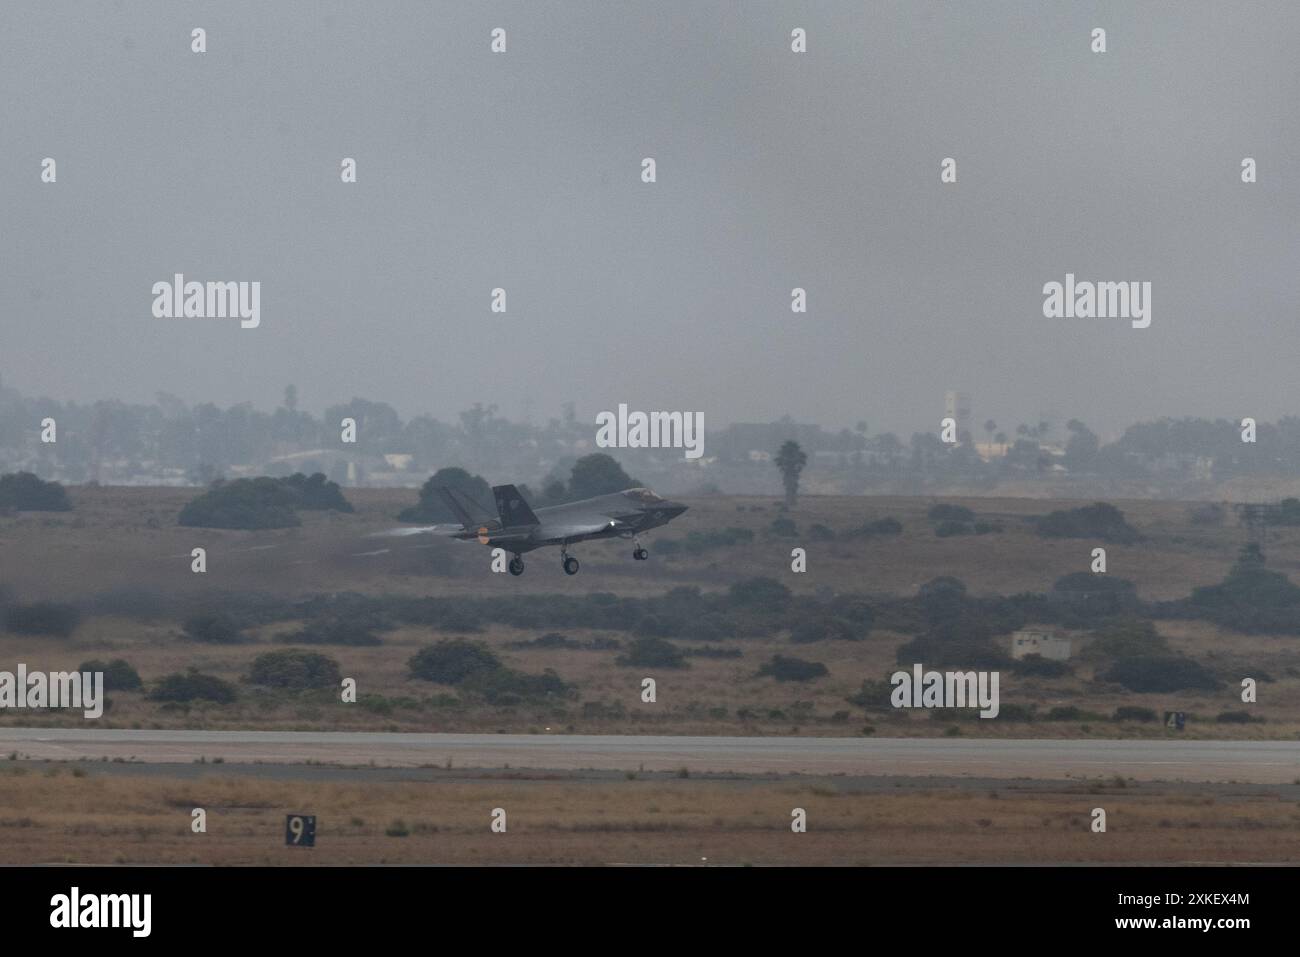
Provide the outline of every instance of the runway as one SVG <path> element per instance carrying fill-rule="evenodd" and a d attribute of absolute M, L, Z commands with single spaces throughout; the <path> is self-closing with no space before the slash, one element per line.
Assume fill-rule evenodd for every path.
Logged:
<path fill-rule="evenodd" d="M 220 760 L 232 762 L 278 764 L 311 762 L 392 767 L 517 768 L 563 770 L 625 770 L 751 773 L 882 775 L 1054 779 L 1116 776 L 1141 780 L 1238 782 L 1263 784 L 1290 783 L 1300 779 L 1300 741 L 1103 740 L 629 736 L 143 730 L 0 728 L 0 754 L 40 760 L 123 760 L 162 764 Z"/>

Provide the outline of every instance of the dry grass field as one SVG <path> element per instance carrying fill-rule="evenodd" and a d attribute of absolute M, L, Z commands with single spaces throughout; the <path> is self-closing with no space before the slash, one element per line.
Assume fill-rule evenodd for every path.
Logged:
<path fill-rule="evenodd" d="M 300 769 L 301 779 L 266 780 L 216 768 L 185 776 L 124 766 L 0 763 L 0 865 L 33 863 L 275 865 L 386 864 L 485 864 L 850 865 L 961 863 L 1295 863 L 1300 860 L 1300 785 L 1277 787 L 1141 784 L 1121 780 L 1047 783 L 828 778 L 727 778 L 494 774 L 468 778 L 463 772 L 427 771 L 422 780 L 386 780 L 381 772 L 353 771 L 343 778 L 325 778 L 335 768 Z M 284 847 L 285 814 L 317 814 L 317 846 L 313 849 Z M 1091 811 L 1100 806 L 1108 813 L 1106 834 L 1090 831 Z M 207 833 L 191 832 L 192 810 L 199 806 L 207 812 Z M 506 833 L 492 833 L 489 825 L 494 808 L 506 810 Z M 807 833 L 790 830 L 794 807 L 807 812 Z"/>
<path fill-rule="evenodd" d="M 794 539 L 771 536 L 767 528 L 780 514 L 773 498 L 700 498 L 674 525 L 646 536 L 652 561 L 633 562 L 623 541 L 577 546 L 583 571 L 572 579 L 561 572 L 554 548 L 532 553 L 522 579 L 488 572 L 488 551 L 474 543 L 367 537 L 397 524 L 392 517 L 415 498 L 414 490 L 347 490 L 356 514 L 305 513 L 299 529 L 257 533 L 176 527 L 176 512 L 197 493 L 193 489 L 73 488 L 74 512 L 0 517 L 0 580 L 15 600 L 81 602 L 112 589 L 148 588 L 193 601 L 210 594 L 259 592 L 293 597 L 342 592 L 427 596 L 609 593 L 650 597 L 682 584 L 715 591 L 750 576 L 771 575 L 798 593 L 907 595 L 936 575 L 955 575 L 977 596 L 1046 590 L 1062 575 L 1088 569 L 1093 541 L 1039 538 L 1026 519 L 1078 503 L 989 498 L 942 499 L 971 507 L 981 521 L 1001 522 L 1001 533 L 938 538 L 925 514 L 935 498 L 804 497 L 790 515 L 800 530 Z M 895 651 L 910 636 L 877 629 L 864 641 L 792 645 L 784 634 L 724 642 L 742 652 L 739 658 L 693 658 L 687 669 L 655 671 L 659 701 L 642 705 L 638 691 L 647 670 L 620 666 L 615 651 L 513 649 L 506 646 L 541 634 L 490 624 L 473 638 L 487 642 L 509 666 L 534 673 L 550 667 L 578 689 L 577 699 L 558 705 L 486 706 L 409 676 L 405 663 L 418 648 L 447 635 L 415 626 L 384 633 L 381 647 L 315 647 L 336 660 L 361 691 L 419 702 L 379 714 L 323 694 L 300 696 L 248 688 L 235 706 L 163 706 L 137 693 L 116 693 L 102 726 L 467 731 L 563 729 L 580 733 L 880 734 L 884 735 L 1149 736 L 1163 733 L 1158 725 L 1079 721 L 1033 722 L 932 720 L 927 713 L 869 716 L 848 701 L 865 678 L 880 679 L 896 668 Z M 1080 658 L 1071 677 L 1047 680 L 1002 673 L 1001 702 L 1048 708 L 1070 706 L 1107 716 L 1124 704 L 1192 713 L 1187 736 L 1293 738 L 1300 733 L 1300 640 L 1286 636 L 1234 634 L 1198 621 L 1160 621 L 1158 625 L 1173 650 L 1196 658 L 1226 676 L 1266 674 L 1254 712 L 1264 724 L 1217 725 L 1214 715 L 1242 708 L 1234 680 L 1217 692 L 1134 694 L 1093 683 L 1096 664 Z M 69 639 L 0 633 L 0 668 L 68 669 L 89 658 L 126 658 L 148 682 L 191 666 L 238 683 L 256 655 L 276 647 L 273 637 L 296 628 L 292 621 L 252 630 L 250 643 L 222 646 L 183 640 L 178 620 L 90 615 Z M 1218 527 L 1193 525 L 1185 503 L 1128 501 L 1116 503 L 1147 538 L 1136 546 L 1108 545 L 1109 574 L 1131 579 L 1145 599 L 1172 599 L 1224 578 L 1246 536 L 1231 517 Z M 734 526 L 755 532 L 753 544 L 714 549 L 694 557 L 656 556 L 654 542 Z M 777 653 L 824 663 L 830 674 L 810 682 L 777 682 L 756 672 Z M 838 532 L 886 516 L 902 522 L 902 536 L 821 542 L 807 533 L 818 522 Z M 1300 530 L 1283 529 L 1269 536 L 1269 566 L 1300 581 Z M 80 717 L 11 711 L 0 714 L 0 723 L 70 723 Z M 201 545 L 208 550 L 208 573 L 191 573 L 190 548 Z M 808 572 L 791 572 L 790 550 L 797 545 L 808 550 Z M 570 639 L 630 636 L 585 629 L 563 629 Z"/>

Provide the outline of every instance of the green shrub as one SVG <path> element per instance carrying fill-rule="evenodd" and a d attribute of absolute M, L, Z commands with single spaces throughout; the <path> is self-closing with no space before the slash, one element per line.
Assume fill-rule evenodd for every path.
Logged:
<path fill-rule="evenodd" d="M 998 717 L 993 720 L 1020 722 L 1030 722 L 1036 720 L 1038 716 L 1036 712 L 1035 706 L 1018 703 L 1004 703 L 1000 705 Z"/>
<path fill-rule="evenodd" d="M 1167 641 L 1157 632 L 1153 622 L 1136 619 L 1122 619 L 1110 623 L 1094 631 L 1093 640 L 1088 647 L 1088 655 L 1095 657 L 1109 657 L 1120 658 L 1168 654 Z"/>
<path fill-rule="evenodd" d="M 893 536 L 900 535 L 903 530 L 903 526 L 898 520 L 891 517 L 887 517 L 852 528 L 843 533 L 843 537 L 847 539 L 856 538 L 868 538 L 876 536 Z"/>
<path fill-rule="evenodd" d="M 552 669 L 546 669 L 540 674 L 525 674 L 505 667 L 497 670 L 478 674 L 462 686 L 481 695 L 491 704 L 504 706 L 516 704 L 524 701 L 568 696 L 572 689 Z"/>
<path fill-rule="evenodd" d="M 237 695 L 235 687 L 222 679 L 215 676 L 202 674 L 193 669 L 183 674 L 175 673 L 162 678 L 149 696 L 152 700 L 167 702 L 188 702 L 196 700 L 206 700 L 224 704 L 233 702 Z"/>
<path fill-rule="evenodd" d="M 363 622 L 344 618 L 309 622 L 302 628 L 295 632 L 278 635 L 275 640 L 280 643 L 358 646 L 376 646 L 382 643 L 380 638 L 372 633 Z"/>
<path fill-rule="evenodd" d="M 758 676 L 770 676 L 779 681 L 809 681 L 826 675 L 828 671 L 824 664 L 781 655 L 777 654 L 759 669 Z"/>
<path fill-rule="evenodd" d="M 769 526 L 769 533 L 777 537 L 791 538 L 797 536 L 798 533 L 796 524 L 793 520 L 784 517 L 780 517 L 773 520 Z"/>
<path fill-rule="evenodd" d="M 72 507 L 63 486 L 57 482 L 45 482 L 31 472 L 18 472 L 0 476 L 0 509 L 10 508 L 19 511 L 69 511 Z"/>
<path fill-rule="evenodd" d="M 850 622 L 840 618 L 824 616 L 797 622 L 791 630 L 790 641 L 794 643 L 808 643 L 826 640 L 845 640 L 852 641 L 859 640 L 860 636 L 858 629 Z"/>
<path fill-rule="evenodd" d="M 354 512 L 353 506 L 346 500 L 338 483 L 329 481 L 324 474 L 318 472 L 309 477 L 301 473 L 296 473 L 279 481 L 298 494 L 293 507 L 304 510 L 332 510 L 347 513 Z"/>
<path fill-rule="evenodd" d="M 1073 509 L 1055 511 L 1036 519 L 1037 532 L 1045 537 L 1089 538 L 1111 543 L 1127 544 L 1142 540 L 1141 534 L 1126 521 L 1122 511 L 1107 503 L 1098 502 L 1091 505 Z"/>
<path fill-rule="evenodd" d="M 888 710 L 892 709 L 891 697 L 894 687 L 889 680 L 864 680 L 859 691 L 846 699 L 849 703 L 867 710 Z"/>
<path fill-rule="evenodd" d="M 949 504 L 937 504 L 928 509 L 927 516 L 931 522 L 944 522 L 969 523 L 974 521 L 975 515 L 971 509 L 962 506 Z"/>
<path fill-rule="evenodd" d="M 480 476 L 472 475 L 462 468 L 452 466 L 439 469 L 424 484 L 419 491 L 417 504 L 400 512 L 398 516 L 399 521 L 429 523 L 459 522 L 459 518 L 449 508 L 437 490 L 441 487 L 449 487 L 466 496 L 485 510 L 494 500 L 489 483 Z"/>
<path fill-rule="evenodd" d="M 336 661 L 322 654 L 294 649 L 285 649 L 261 654 L 252 662 L 248 678 L 251 683 L 271 687 L 295 690 L 330 688 L 339 688 L 341 681 L 340 667 Z"/>
<path fill-rule="evenodd" d="M 630 644 L 626 655 L 618 658 L 616 663 L 626 666 L 662 668 L 686 668 L 688 664 L 681 649 L 670 642 L 660 638 L 649 637 L 636 639 Z"/>
<path fill-rule="evenodd" d="M 84 672 L 102 672 L 104 676 L 104 691 L 109 692 L 122 692 L 139 690 L 142 686 L 142 681 L 137 671 L 126 661 L 119 658 L 107 663 L 97 659 L 83 662 L 77 670 Z"/>
<path fill-rule="evenodd" d="M 298 527 L 301 523 L 294 510 L 299 498 L 299 494 L 282 480 L 268 477 L 250 479 L 220 480 L 213 483 L 209 490 L 188 503 L 179 513 L 178 524 L 189 527 L 236 529 L 266 529 Z"/>
<path fill-rule="evenodd" d="M 1044 718 L 1050 721 L 1093 721 L 1104 720 L 1103 716 L 1090 712 L 1085 711 L 1075 706 L 1058 706 L 1050 709 Z"/>
<path fill-rule="evenodd" d="M 1118 721 L 1130 721 L 1148 723 L 1157 721 L 1159 717 L 1153 709 L 1137 706 L 1121 706 L 1115 710 L 1111 720 Z"/>
<path fill-rule="evenodd" d="M 791 593 L 788 587 L 776 580 L 769 577 L 754 577 L 734 584 L 729 588 L 728 599 L 731 604 L 747 610 L 758 611 L 778 611 L 784 609 L 791 601 Z"/>
<path fill-rule="evenodd" d="M 442 684 L 455 685 L 498 671 L 503 668 L 501 661 L 485 644 L 461 639 L 447 639 L 423 648 L 409 659 L 408 667 L 414 677 Z"/>
<path fill-rule="evenodd" d="M 41 635 L 50 635 L 60 637 L 68 637 L 74 632 L 80 620 L 80 614 L 74 606 L 48 601 L 40 601 L 29 604 L 9 606 L 4 612 L 5 629 L 16 634 Z"/>
<path fill-rule="evenodd" d="M 1024 676 L 1043 677 L 1060 677 L 1071 673 L 1071 668 L 1066 662 L 1047 659 L 1037 654 L 1030 654 L 1013 661 L 1010 666 L 1013 673 Z"/>
<path fill-rule="evenodd" d="M 183 631 L 186 637 L 192 640 L 222 644 L 236 643 L 244 639 L 240 630 L 233 618 L 221 612 L 199 612 L 188 617 L 183 624 Z"/>
<path fill-rule="evenodd" d="M 1103 680 L 1116 682 L 1134 692 L 1169 692 L 1188 689 L 1195 690 L 1214 690 L 1221 685 L 1214 675 L 1193 659 L 1171 655 L 1165 656 L 1149 655 L 1120 659 L 1102 676 Z"/>

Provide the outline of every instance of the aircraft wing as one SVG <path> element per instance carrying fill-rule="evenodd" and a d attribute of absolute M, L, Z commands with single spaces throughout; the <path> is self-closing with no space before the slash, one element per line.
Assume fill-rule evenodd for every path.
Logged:
<path fill-rule="evenodd" d="M 546 540 L 555 540 L 590 535 L 611 529 L 619 529 L 621 523 L 610 519 L 580 523 L 546 524 L 542 526 L 540 533 Z"/>

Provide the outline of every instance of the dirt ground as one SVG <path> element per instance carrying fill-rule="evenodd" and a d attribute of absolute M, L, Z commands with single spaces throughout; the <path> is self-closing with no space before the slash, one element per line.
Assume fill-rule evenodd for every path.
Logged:
<path fill-rule="evenodd" d="M 885 864 L 1292 863 L 1300 862 L 1300 785 L 1267 786 L 1163 784 L 1117 780 L 1053 782 L 831 777 L 711 778 L 629 774 L 470 774 L 433 769 L 406 773 L 324 768 L 288 768 L 263 779 L 258 769 L 187 768 L 182 771 L 137 766 L 0 762 L 0 863 L 187 864 L 438 864 L 881 865 Z M 285 847 L 285 816 L 291 812 L 317 815 L 316 847 Z M 206 833 L 193 833 L 194 808 L 206 811 Z M 1104 834 L 1091 830 L 1096 807 L 1107 814 Z M 791 830 L 796 808 L 806 812 L 806 833 Z M 505 833 L 490 830 L 497 808 L 505 812 Z"/>

